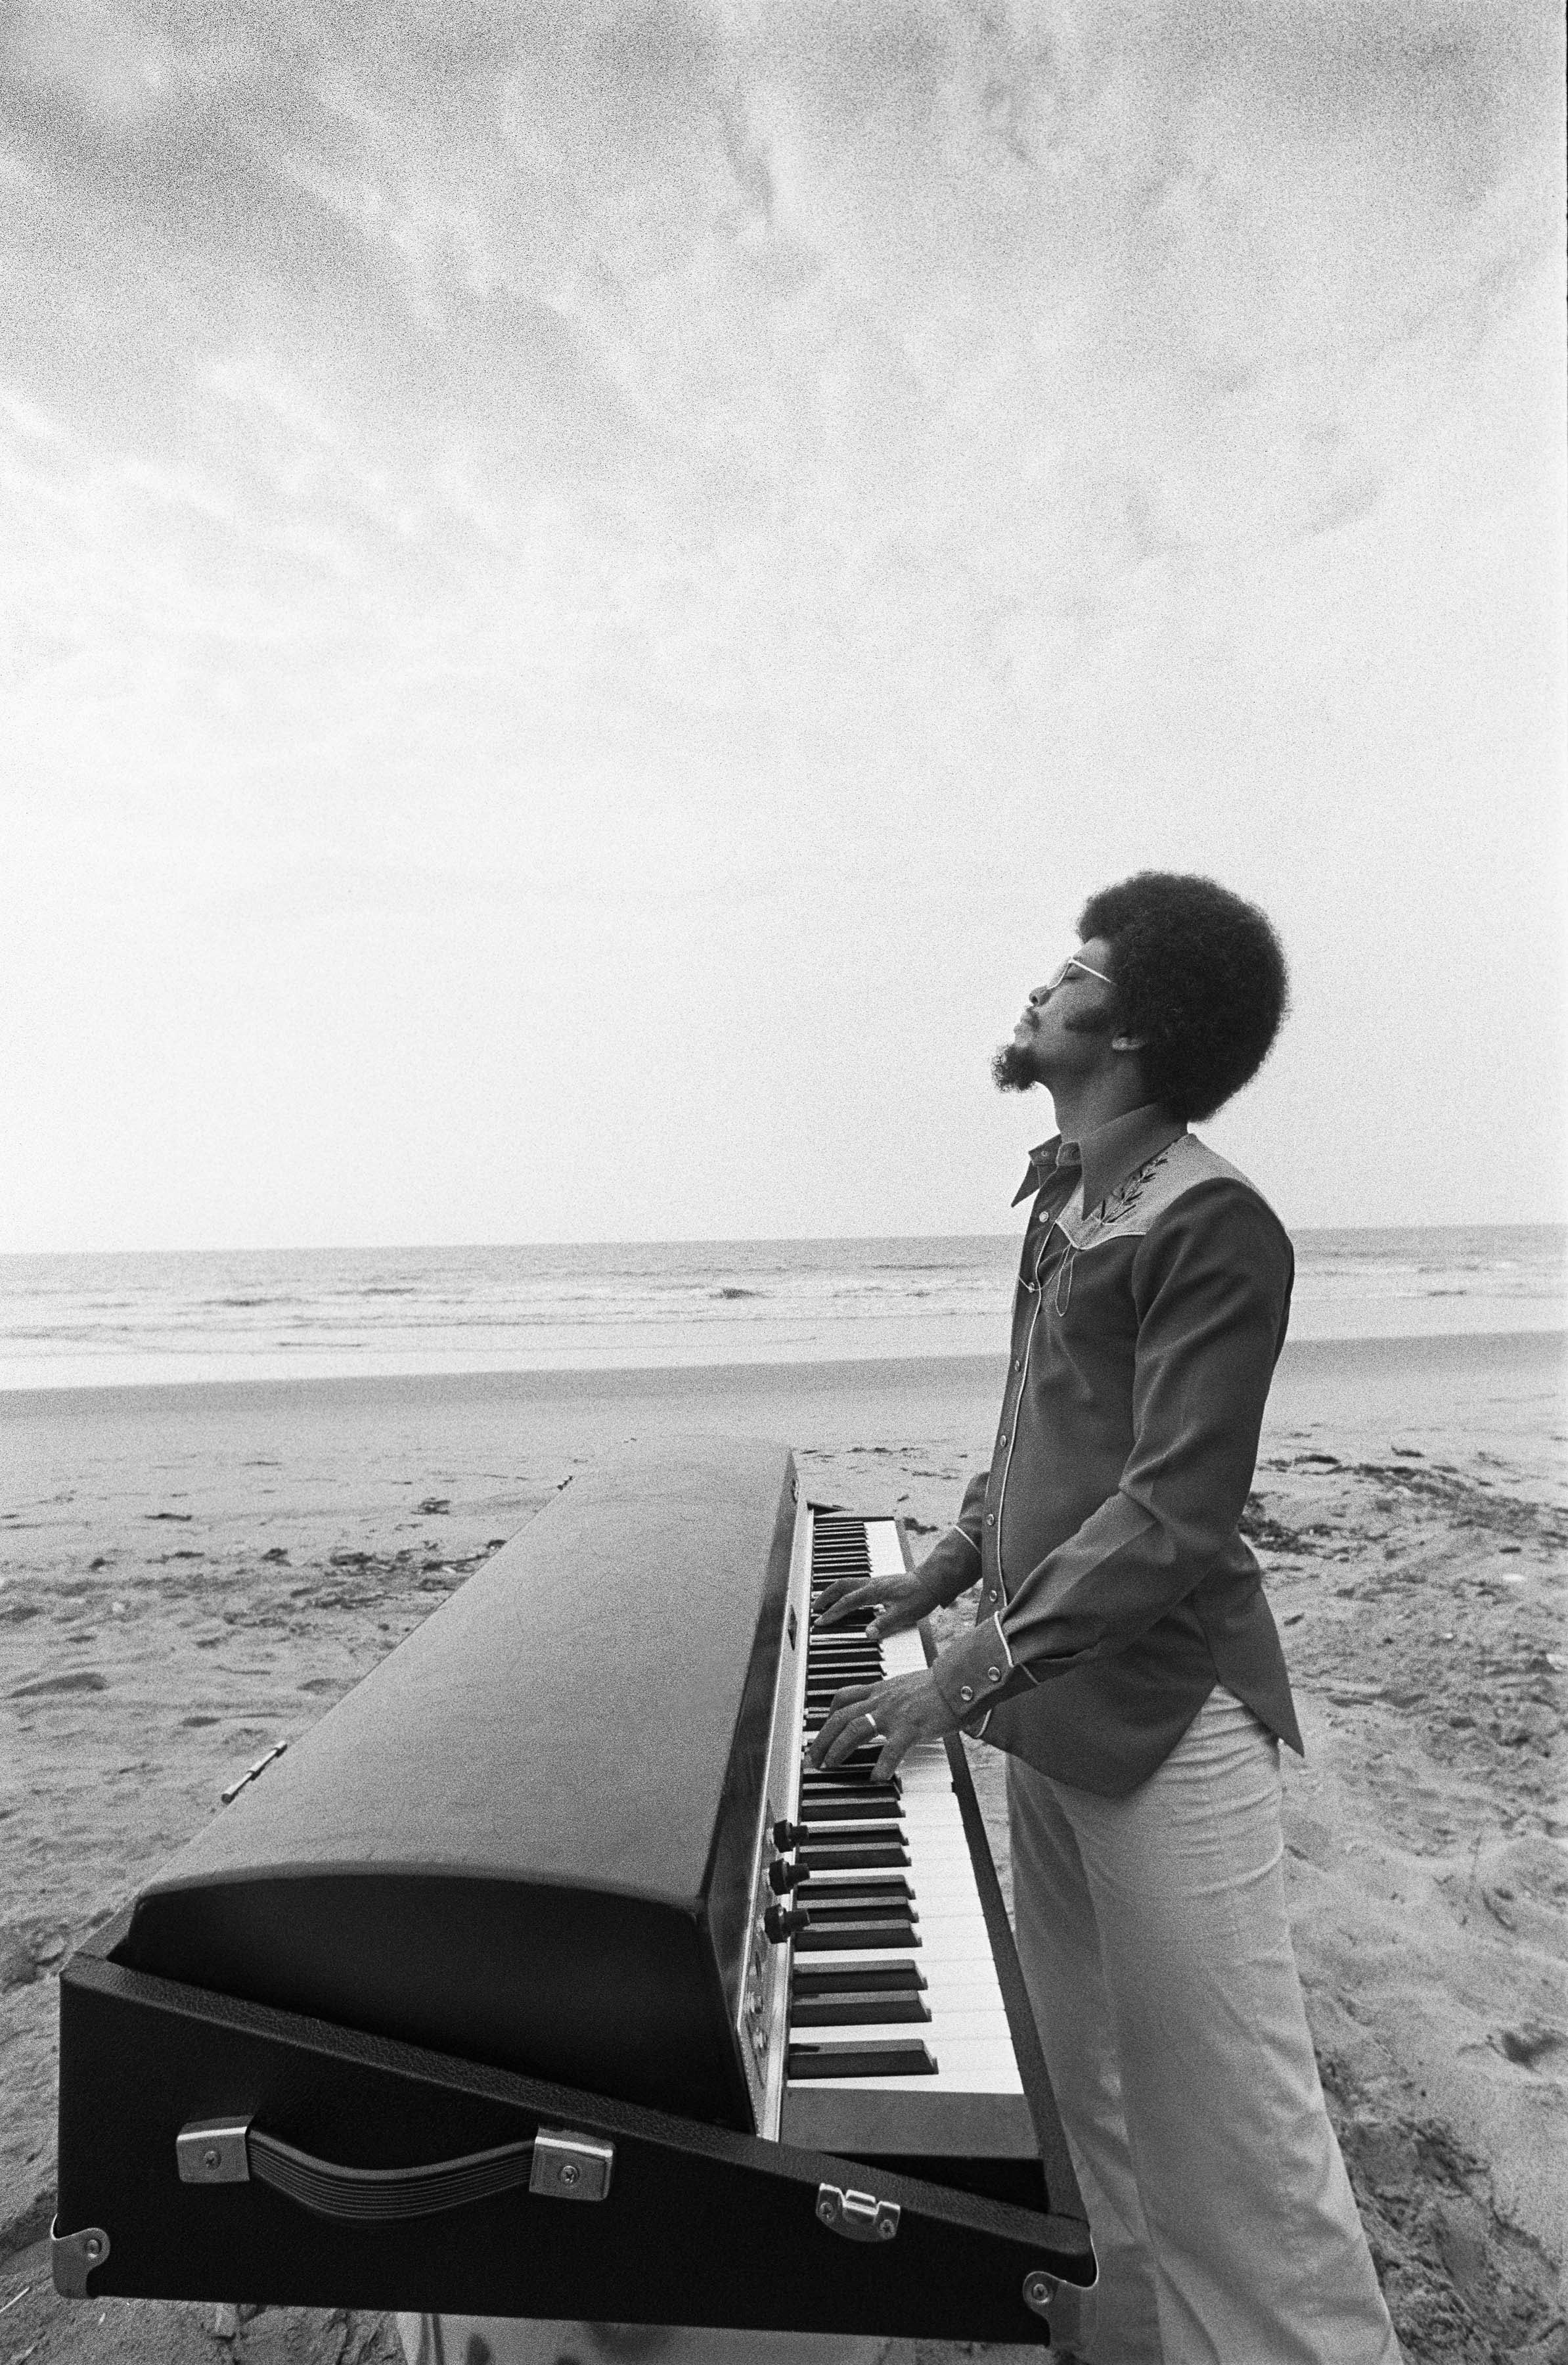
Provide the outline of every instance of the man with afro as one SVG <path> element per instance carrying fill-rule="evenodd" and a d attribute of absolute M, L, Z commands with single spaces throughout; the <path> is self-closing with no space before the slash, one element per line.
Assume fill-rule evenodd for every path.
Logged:
<path fill-rule="evenodd" d="M 958 1519 L 912 1577 L 843 1582 L 821 1613 L 830 1621 L 880 1600 L 873 1632 L 896 1632 L 979 1584 L 976 1621 L 928 1670 L 840 1692 L 812 1753 L 829 1765 L 879 1735 L 879 1776 L 889 1777 L 913 1741 L 958 1728 L 1006 1752 L 1017 1945 L 1089 2212 L 1102 2277 L 1069 2337 L 1094 2365 L 1389 2365 L 1400 2356 L 1324 2102 L 1288 1932 L 1282 1885 L 1279 1746 L 1302 1747 L 1281 1646 L 1254 1556 L 1240 1533 L 1271 1375 L 1285 1336 L 1294 1262 L 1286 1232 L 1254 1185 L 1189 1131 L 1242 1088 L 1268 1055 L 1287 1004 L 1286 964 L 1266 916 L 1208 879 L 1147 871 L 1093 895 L 1081 913 L 1079 947 L 1034 992 L 992 1070 L 1000 1089 L 1050 1093 L 1060 1131 L 1033 1150 L 1018 1199 L 1031 1199 L 1014 1302 L 1006 1383 L 991 1461 L 970 1479 Z"/>

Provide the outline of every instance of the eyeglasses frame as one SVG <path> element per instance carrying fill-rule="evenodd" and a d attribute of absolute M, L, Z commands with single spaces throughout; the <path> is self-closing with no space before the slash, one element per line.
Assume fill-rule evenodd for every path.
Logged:
<path fill-rule="evenodd" d="M 1114 980 L 1075 957 L 1068 957 L 1047 982 L 1046 991 L 1049 992 L 1056 991 L 1065 981 L 1070 970 L 1076 969 L 1114 988 Z"/>

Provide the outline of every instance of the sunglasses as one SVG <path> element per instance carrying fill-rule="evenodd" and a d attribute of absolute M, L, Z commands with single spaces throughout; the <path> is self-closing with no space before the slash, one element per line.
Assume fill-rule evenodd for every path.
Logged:
<path fill-rule="evenodd" d="M 1047 992 L 1054 991 L 1063 983 L 1071 970 L 1077 969 L 1108 985 L 1114 985 L 1114 981 L 1103 972 L 1098 970 L 1075 957 L 1069 957 L 1047 981 Z"/>

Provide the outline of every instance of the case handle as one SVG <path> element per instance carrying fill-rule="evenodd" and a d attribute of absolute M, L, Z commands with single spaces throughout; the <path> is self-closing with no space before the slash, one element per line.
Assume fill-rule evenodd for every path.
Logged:
<path fill-rule="evenodd" d="M 182 2182 L 215 2185 L 254 2180 L 267 2184 L 312 2214 L 342 2224 L 385 2224 L 435 2214 L 526 2184 L 532 2193 L 567 2200 L 601 2202 L 609 2192 L 615 2147 L 608 2140 L 571 2131 L 540 2128 L 533 2138 L 448 2160 L 393 2169 L 364 2169 L 321 2160 L 255 2128 L 250 2121 L 232 2118 L 190 2123 L 176 2136 L 176 2163 Z"/>

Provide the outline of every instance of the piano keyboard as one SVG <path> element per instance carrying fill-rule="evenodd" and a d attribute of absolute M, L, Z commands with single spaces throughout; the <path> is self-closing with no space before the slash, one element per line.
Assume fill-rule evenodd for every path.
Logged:
<path fill-rule="evenodd" d="M 891 1785 L 873 1782 L 877 1747 L 858 1748 L 843 1765 L 817 1771 L 801 1762 L 790 1826 L 775 1838 L 792 1857 L 796 1881 L 784 1901 L 808 1917 L 792 1933 L 786 2065 L 779 2133 L 785 2140 L 837 2151 L 1034 2158 L 1036 2143 L 945 1745 L 922 1742 L 903 1758 Z M 834 1693 L 844 1685 L 924 1669 L 927 1656 L 918 1631 L 869 1641 L 864 1617 L 809 1632 L 802 1723 L 802 1751 L 821 1726 Z M 811 1556 L 812 1593 L 843 1575 L 902 1574 L 906 1564 L 896 1522 L 814 1510 Z"/>

